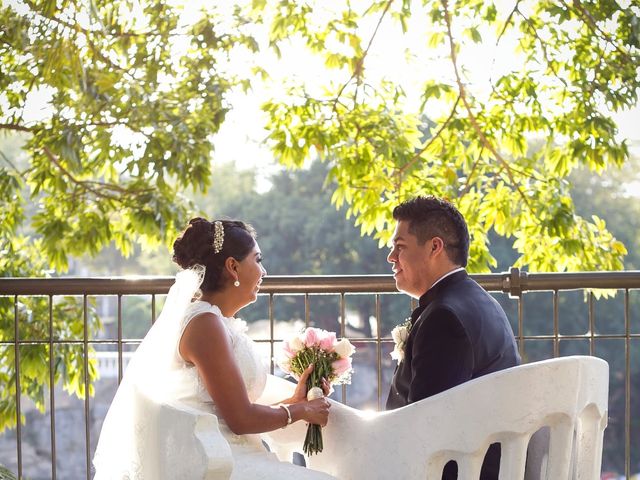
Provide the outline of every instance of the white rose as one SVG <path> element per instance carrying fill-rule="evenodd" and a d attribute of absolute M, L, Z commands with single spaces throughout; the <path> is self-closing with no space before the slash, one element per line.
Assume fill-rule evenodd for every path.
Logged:
<path fill-rule="evenodd" d="M 399 363 L 403 360 L 404 356 L 404 350 L 399 348 L 396 346 L 392 352 L 390 352 L 390 355 L 392 359 L 397 361 Z"/>
<path fill-rule="evenodd" d="M 400 333 L 400 338 L 401 342 L 406 342 L 407 338 L 408 340 L 409 333 L 409 329 L 405 326 L 403 327 L 402 327 L 399 333 Z"/>
<path fill-rule="evenodd" d="M 351 356 L 355 351 L 355 347 L 350 343 L 348 339 L 344 338 L 335 344 L 334 350 L 340 358 L 346 358 Z"/>
<path fill-rule="evenodd" d="M 283 371 L 288 373 L 292 371 L 291 370 L 290 360 L 284 356 L 277 359 L 277 363 L 280 369 Z"/>
<path fill-rule="evenodd" d="M 392 330 L 391 335 L 395 344 L 394 349 L 390 354 L 393 359 L 399 362 L 403 360 L 404 356 L 404 352 L 407 340 L 409 335 L 410 329 L 410 323 L 406 322 L 397 326 Z"/>
<path fill-rule="evenodd" d="M 295 336 L 289 340 L 289 345 L 292 351 L 297 352 L 303 349 L 305 345 L 300 336 L 297 335 Z"/>
<path fill-rule="evenodd" d="M 324 393 L 322 389 L 318 387 L 313 387 L 308 391 L 307 396 L 307 400 L 310 401 L 320 398 L 324 398 Z"/>
<path fill-rule="evenodd" d="M 401 342 L 400 335 L 400 326 L 396 326 L 396 327 L 392 329 L 391 334 L 393 340 L 396 345 Z"/>
<path fill-rule="evenodd" d="M 391 333 L 394 341 L 397 344 L 405 343 L 408 337 L 408 329 L 403 325 L 399 325 L 394 328 Z"/>

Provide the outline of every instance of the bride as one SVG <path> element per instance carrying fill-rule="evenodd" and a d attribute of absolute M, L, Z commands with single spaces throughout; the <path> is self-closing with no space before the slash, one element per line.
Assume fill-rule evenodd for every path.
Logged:
<path fill-rule="evenodd" d="M 141 398 L 159 404 L 178 403 L 216 414 L 220 431 L 229 445 L 233 459 L 232 479 L 330 479 L 326 474 L 278 461 L 274 454 L 268 452 L 256 434 L 276 430 L 301 420 L 312 424 L 327 425 L 330 403 L 324 398 L 307 401 L 305 385 L 310 369 L 301 377 L 293 395 L 272 406 L 254 403 L 266 386 L 267 369 L 246 333 L 246 324 L 233 317 L 240 309 L 256 300 L 261 282 L 266 273 L 262 263 L 262 256 L 252 228 L 240 221 L 220 220 L 210 222 L 202 218 L 194 218 L 175 242 L 173 259 L 182 269 L 170 291 L 161 314 L 139 347 L 129 365 L 104 421 L 93 462 L 96 470 L 95 479 L 145 479 L 144 465 L 155 461 L 137 436 L 156 428 L 145 414 Z M 190 457 L 179 450 L 173 464 L 188 466 Z M 330 386 L 325 381 L 323 388 L 327 394 Z"/>

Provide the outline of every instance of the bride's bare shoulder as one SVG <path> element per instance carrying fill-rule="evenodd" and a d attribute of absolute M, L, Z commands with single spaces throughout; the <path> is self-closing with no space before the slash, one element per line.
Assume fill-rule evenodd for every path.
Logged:
<path fill-rule="evenodd" d="M 230 340 L 227 328 L 224 322 L 224 318 L 219 311 L 210 310 L 197 313 L 193 316 L 185 327 L 180 338 L 178 351 L 181 357 L 186 361 L 190 363 L 194 363 L 195 358 L 213 350 L 216 351 L 224 351 L 229 349 L 230 345 Z"/>

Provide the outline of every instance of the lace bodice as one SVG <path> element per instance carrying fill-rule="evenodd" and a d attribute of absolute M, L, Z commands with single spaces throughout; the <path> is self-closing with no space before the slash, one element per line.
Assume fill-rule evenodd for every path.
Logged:
<path fill-rule="evenodd" d="M 254 342 L 246 335 L 247 327 L 246 322 L 239 319 L 224 317 L 218 307 L 203 301 L 195 301 L 188 308 L 182 321 L 180 332 L 180 337 L 191 321 L 198 315 L 208 312 L 218 315 L 223 321 L 230 338 L 234 354 L 245 384 L 250 401 L 254 402 L 259 398 L 265 387 L 268 369 L 257 351 Z M 193 380 L 193 388 L 191 392 L 187 390 L 180 396 L 179 400 L 198 407 L 206 407 L 215 411 L 215 406 L 210 396 L 198 374 L 196 368 L 181 357 L 178 350 L 179 340 L 175 352 L 177 362 L 182 365 L 185 375 Z"/>

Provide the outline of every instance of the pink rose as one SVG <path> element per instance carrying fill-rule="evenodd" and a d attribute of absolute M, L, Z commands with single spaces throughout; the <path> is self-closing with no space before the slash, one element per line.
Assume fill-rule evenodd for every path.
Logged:
<path fill-rule="evenodd" d="M 329 352 L 333 351 L 334 347 L 336 343 L 336 336 L 335 332 L 327 332 L 320 340 L 320 349 Z"/>
<path fill-rule="evenodd" d="M 341 358 L 331 363 L 331 365 L 335 375 L 339 377 L 340 376 L 349 371 L 352 367 L 352 359 L 349 357 L 345 358 Z"/>
<path fill-rule="evenodd" d="M 282 351 L 285 356 L 289 359 L 293 358 L 294 357 L 296 352 L 293 350 L 289 342 L 290 341 L 284 341 L 282 347 Z"/>
<path fill-rule="evenodd" d="M 305 331 L 304 338 L 304 344 L 308 347 L 312 347 L 318 345 L 322 334 L 320 329 L 310 327 Z"/>

